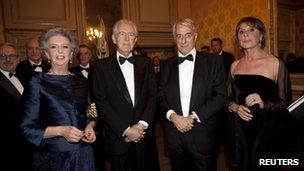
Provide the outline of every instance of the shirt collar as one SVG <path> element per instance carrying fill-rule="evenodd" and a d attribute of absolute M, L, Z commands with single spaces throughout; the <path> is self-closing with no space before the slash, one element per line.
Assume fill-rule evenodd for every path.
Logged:
<path fill-rule="evenodd" d="M 132 55 L 132 51 L 127 57 L 123 55 L 117 51 L 116 52 L 116 58 L 119 64 L 120 64 L 119 61 L 119 57 L 121 56 L 127 58 L 131 57 Z"/>
<path fill-rule="evenodd" d="M 85 66 L 84 66 L 80 64 L 80 67 L 85 68 L 89 68 L 90 67 L 89 63 Z"/>
<path fill-rule="evenodd" d="M 194 60 L 196 56 L 196 54 L 197 52 L 195 48 L 193 48 L 190 52 L 185 55 L 184 55 L 178 51 L 178 56 L 181 57 L 185 57 L 189 55 L 190 54 L 192 54 Z"/>
<path fill-rule="evenodd" d="M 127 56 L 122 55 L 122 54 L 117 51 L 116 54 L 117 58 L 119 58 L 119 56 L 126 57 L 124 58 L 128 58 L 133 55 L 131 54 L 133 53 L 131 53 Z"/>
<path fill-rule="evenodd" d="M 5 70 L 0 69 L 0 73 L 1 71 L 5 76 L 6 77 L 9 79 L 10 77 L 9 76 L 9 72 L 7 71 L 3 71 Z"/>
<path fill-rule="evenodd" d="M 29 59 L 28 59 L 33 67 L 33 65 L 41 65 L 42 62 L 40 61 L 38 64 Z"/>

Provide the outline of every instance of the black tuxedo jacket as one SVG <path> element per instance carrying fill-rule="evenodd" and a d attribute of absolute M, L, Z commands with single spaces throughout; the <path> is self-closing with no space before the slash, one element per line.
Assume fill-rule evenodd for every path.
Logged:
<path fill-rule="evenodd" d="M 201 123 L 195 123 L 191 131 L 197 143 L 202 143 L 201 147 L 205 150 L 214 150 L 212 146 L 216 145 L 219 137 L 218 130 L 219 126 L 219 115 L 216 114 L 226 105 L 226 93 L 225 80 L 223 63 L 220 56 L 207 53 L 201 54 L 197 53 L 194 67 L 192 88 L 189 112 L 194 111 L 200 119 Z M 176 56 L 170 58 L 163 62 L 160 78 L 160 88 L 159 95 L 161 106 L 165 113 L 169 110 L 172 109 L 178 114 L 182 115 L 182 111 L 180 97 L 179 80 L 178 57 Z M 178 146 L 180 132 L 175 128 L 173 123 L 165 119 L 165 133 L 168 145 L 171 148 Z"/>
<path fill-rule="evenodd" d="M 32 165 L 33 167 L 32 157 L 32 153 L 30 144 L 22 137 L 20 127 L 21 113 L 21 102 L 22 96 L 10 81 L 0 72 L 0 101 L 1 119 L 2 143 L 4 143 L 3 147 L 4 147 L 3 151 L 1 154 L 2 158 L 1 163 L 2 166 L 6 166 L 13 170 L 26 169 L 33 170 Z"/>
<path fill-rule="evenodd" d="M 35 72 L 35 68 L 31 65 L 30 61 L 27 59 L 28 60 L 21 61 L 17 66 L 16 70 L 16 74 L 23 86 L 26 87 L 28 83 L 28 82 L 33 75 L 34 77 Z M 42 60 L 42 64 L 41 62 L 42 68 L 42 72 L 46 72 L 45 73 L 49 71 L 50 67 L 47 63 L 46 61 Z"/>
<path fill-rule="evenodd" d="M 135 145 L 142 146 L 148 146 L 152 137 L 153 139 L 153 126 L 156 104 L 156 95 L 157 89 L 154 71 L 149 59 L 143 56 L 135 56 L 134 67 L 135 105 L 133 106 L 122 71 L 119 66 L 116 56 L 111 56 L 111 57 L 103 59 L 96 63 L 93 78 L 93 89 L 95 96 L 97 105 L 101 110 L 101 117 L 104 121 L 104 125 L 105 147 L 106 151 L 113 154 L 122 154 L 127 151 L 130 143 L 126 143 L 122 135 L 127 128 L 135 124 L 140 120 L 147 122 L 149 126 L 146 132 L 145 138 Z"/>
<path fill-rule="evenodd" d="M 228 52 L 224 51 L 222 51 L 222 55 L 221 55 L 223 58 L 224 66 L 226 77 L 226 79 L 228 75 L 230 70 L 231 65 L 235 60 L 235 59 L 234 55 Z"/>
<path fill-rule="evenodd" d="M 83 69 L 82 68 L 81 66 L 75 66 L 77 67 L 70 68 L 69 71 L 75 74 L 77 74 L 81 73 Z M 89 73 L 92 72 L 93 67 L 92 66 L 90 63 L 89 72 L 88 70 Z"/>

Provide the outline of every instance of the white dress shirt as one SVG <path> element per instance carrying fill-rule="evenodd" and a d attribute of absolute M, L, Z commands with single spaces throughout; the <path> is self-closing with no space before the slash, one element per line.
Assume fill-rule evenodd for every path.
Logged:
<path fill-rule="evenodd" d="M 195 62 L 196 58 L 196 54 L 197 52 L 195 48 L 193 48 L 188 54 L 184 55 L 179 52 L 178 51 L 178 56 L 183 58 L 188 56 L 190 53 L 193 57 L 193 61 L 186 60 L 180 64 L 179 65 L 178 67 L 179 71 L 179 80 L 180 98 L 182 111 L 182 115 L 185 117 L 189 116 L 190 113 L 193 113 L 196 117 L 198 122 L 200 122 L 200 121 L 197 115 L 194 111 L 189 112 L 191 96 L 192 88 L 193 77 Z M 169 121 L 171 114 L 176 113 L 175 111 L 171 109 L 167 112 L 166 117 Z"/>
<path fill-rule="evenodd" d="M 12 77 L 9 76 L 9 72 L 5 71 L 1 69 L 0 70 L 5 76 L 6 77 L 7 77 L 10 82 L 11 82 L 21 95 L 23 94 L 24 88 L 20 82 L 18 78 L 13 75 Z"/>
<path fill-rule="evenodd" d="M 88 78 L 88 71 L 84 70 L 81 71 L 81 72 L 84 77 L 87 78 Z M 89 62 L 86 66 L 80 65 L 81 68 L 89 68 L 90 67 Z"/>
<path fill-rule="evenodd" d="M 124 77 L 125 82 L 127 86 L 128 91 L 132 101 L 133 107 L 135 106 L 135 88 L 134 82 L 135 84 L 134 77 L 134 65 L 128 61 L 127 60 L 122 64 L 120 64 L 119 60 L 119 56 L 121 56 L 127 58 L 131 57 L 132 55 L 132 53 L 127 57 L 121 54 L 117 51 L 116 55 L 117 59 L 117 61 L 122 72 Z M 142 124 L 147 128 L 150 125 L 146 122 L 142 120 L 141 120 L 138 122 Z M 126 132 L 130 127 L 129 127 L 124 131 L 123 135 L 123 137 Z"/>

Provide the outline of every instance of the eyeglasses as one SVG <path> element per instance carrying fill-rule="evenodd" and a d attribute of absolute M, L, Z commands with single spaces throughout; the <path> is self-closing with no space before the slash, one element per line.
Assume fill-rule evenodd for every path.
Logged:
<path fill-rule="evenodd" d="M 192 38 L 193 36 L 193 34 L 191 33 L 187 33 L 183 35 L 181 34 L 176 34 L 175 37 L 177 40 L 187 39 L 188 40 Z"/>
<path fill-rule="evenodd" d="M 137 35 L 134 33 L 118 32 L 117 34 L 119 38 L 123 38 L 124 39 L 128 37 L 129 39 L 134 40 L 137 38 Z"/>
<path fill-rule="evenodd" d="M 48 46 L 48 49 L 53 51 L 64 50 L 69 50 L 70 48 L 70 46 L 66 44 L 60 45 L 54 44 L 52 44 Z"/>
<path fill-rule="evenodd" d="M 241 27 L 238 31 L 238 35 L 242 35 L 251 33 L 256 31 L 256 29 L 252 27 L 253 28 L 245 29 L 241 29 Z"/>
<path fill-rule="evenodd" d="M 18 56 L 17 54 L 12 54 L 8 55 L 0 54 L 0 60 L 4 60 L 7 59 L 5 60 L 9 59 L 11 60 L 15 60 L 19 57 Z"/>

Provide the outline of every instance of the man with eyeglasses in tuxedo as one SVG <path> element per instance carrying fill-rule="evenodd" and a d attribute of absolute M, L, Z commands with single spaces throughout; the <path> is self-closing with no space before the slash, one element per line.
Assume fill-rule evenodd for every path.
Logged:
<path fill-rule="evenodd" d="M 31 145 L 22 137 L 20 129 L 21 111 L 21 100 L 24 88 L 18 78 L 16 77 L 15 72 L 16 67 L 20 60 L 20 57 L 18 56 L 16 47 L 13 45 L 8 43 L 0 44 L 0 99 L 1 121 L 2 140 L 3 148 L 1 155 L 2 156 L 1 163 L 1 167 L 5 168 L 10 168 L 10 170 L 33 170 L 33 166 Z"/>
<path fill-rule="evenodd" d="M 226 100 L 225 76 L 224 72 L 223 61 L 217 55 L 209 53 L 200 53 L 196 50 L 195 45 L 198 34 L 194 22 L 190 19 L 180 19 L 173 25 L 173 36 L 178 50 L 178 54 L 163 61 L 161 68 L 160 79 L 160 90 L 159 94 L 160 100 L 160 104 L 166 118 L 165 125 L 165 141 L 168 148 L 171 161 L 172 171 L 194 170 L 199 171 L 216 171 L 217 165 L 217 159 L 220 143 L 220 115 L 217 113 L 225 106 Z"/>
<path fill-rule="evenodd" d="M 123 171 L 136 170 L 155 171 L 159 170 L 158 156 L 156 148 L 156 144 L 154 132 L 156 103 L 156 98 L 157 88 L 155 75 L 152 64 L 149 58 L 145 56 L 140 56 L 132 54 L 138 35 L 137 27 L 131 20 L 123 19 L 115 23 L 113 29 L 112 39 L 117 48 L 116 54 L 97 62 L 93 76 L 93 88 L 97 105 L 101 110 L 101 118 L 104 122 L 104 129 L 105 147 L 110 163 L 111 171 Z"/>

